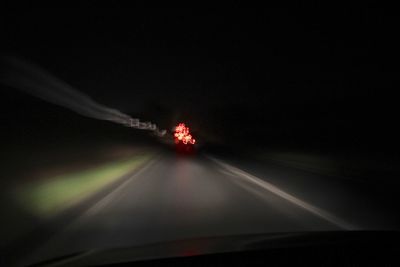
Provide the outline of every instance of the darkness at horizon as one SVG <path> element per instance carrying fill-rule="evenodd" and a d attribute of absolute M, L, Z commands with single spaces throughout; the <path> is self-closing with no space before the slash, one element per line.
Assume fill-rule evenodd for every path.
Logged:
<path fill-rule="evenodd" d="M 117 8 L 97 9 L 86 3 L 87 9 L 17 9 L 0 11 L 0 159 L 2 170 L 0 182 L 1 250 L 0 262 L 10 267 L 9 262 L 56 264 L 58 259 L 67 264 L 110 249 L 118 256 L 117 248 L 141 247 L 160 242 L 200 238 L 199 247 L 190 246 L 188 251 L 218 248 L 218 244 L 203 238 L 256 234 L 258 244 L 268 244 L 257 237 L 261 233 L 269 234 L 281 249 L 286 246 L 276 233 L 295 233 L 294 249 L 298 250 L 299 233 L 313 236 L 319 232 L 339 235 L 337 241 L 349 233 L 385 235 L 399 230 L 399 162 L 398 99 L 393 92 L 397 91 L 399 52 L 397 14 L 388 9 L 362 8 L 313 8 L 200 10 L 196 9 L 139 9 Z M 195 145 L 174 144 L 172 128 L 183 121 L 197 141 Z M 125 127 L 130 117 L 154 123 L 161 129 L 170 130 L 164 138 L 148 131 Z M 362 260 L 374 256 L 386 262 L 391 260 L 374 250 L 387 250 L 381 243 L 372 241 L 373 253 L 360 252 Z M 329 254 L 347 260 L 355 255 L 351 246 L 344 246 L 346 253 Z M 36 72 L 23 61 L 32 63 L 49 72 Z M 151 258 L 164 249 L 158 248 L 150 252 Z M 51 75 L 65 82 L 54 82 Z M 237 248 L 242 247 L 232 241 L 227 241 Z M 52 94 L 55 88 L 63 94 Z M 24 88 L 11 88 L 12 83 Z M 330 258 L 321 256 L 326 264 Z"/>
<path fill-rule="evenodd" d="M 165 10 L 93 9 L 76 11 L 35 9 L 10 11 L 2 17 L 3 30 L 2 53 L 16 55 L 37 64 L 102 103 L 127 113 L 145 116 L 167 128 L 179 120 L 187 121 L 205 138 L 228 144 L 282 144 L 300 146 L 354 147 L 358 149 L 390 150 L 396 135 L 392 129 L 395 116 L 395 102 L 389 95 L 396 81 L 394 65 L 397 55 L 394 18 L 387 10 L 375 9 L 240 9 L 220 11 L 206 11 L 181 9 Z M 2 103 L 5 112 L 15 102 Z M 13 98 L 17 104 L 19 99 Z"/>

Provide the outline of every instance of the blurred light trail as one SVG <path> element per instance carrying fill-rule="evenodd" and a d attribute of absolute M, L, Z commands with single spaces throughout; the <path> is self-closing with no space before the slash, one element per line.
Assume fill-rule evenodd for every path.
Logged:
<path fill-rule="evenodd" d="M 81 115 L 92 118 L 102 120 L 111 121 L 115 123 L 138 129 L 153 131 L 156 135 L 161 136 L 165 135 L 166 131 L 160 129 L 154 124 L 150 122 L 142 122 L 136 118 L 132 118 L 128 115 L 121 112 L 98 103 L 88 96 L 72 87 L 68 84 L 52 75 L 40 67 L 17 58 L 8 56 L 1 56 L 0 82 L 6 85 L 23 91 L 29 94 L 55 104 L 69 109 Z"/>

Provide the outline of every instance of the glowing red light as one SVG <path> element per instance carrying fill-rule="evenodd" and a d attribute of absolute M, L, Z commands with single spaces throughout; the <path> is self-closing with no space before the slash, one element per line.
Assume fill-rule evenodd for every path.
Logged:
<path fill-rule="evenodd" d="M 180 123 L 175 127 L 174 140 L 177 145 L 180 141 L 181 142 L 184 144 L 195 144 L 196 141 L 190 133 L 189 127 L 187 127 L 184 123 Z"/>

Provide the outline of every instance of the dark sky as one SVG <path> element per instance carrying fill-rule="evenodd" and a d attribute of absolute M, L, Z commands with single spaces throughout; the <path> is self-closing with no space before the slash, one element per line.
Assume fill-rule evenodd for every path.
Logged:
<path fill-rule="evenodd" d="M 19 10 L 9 11 L 2 17 L 3 31 L 2 50 L 23 57 L 40 65 L 62 79 L 101 102 L 126 112 L 159 111 L 171 110 L 175 111 L 209 115 L 222 110 L 226 112 L 259 113 L 256 117 L 289 118 L 298 116 L 327 117 L 337 119 L 371 113 L 369 106 L 383 104 L 377 102 L 383 92 L 394 87 L 397 71 L 391 67 L 397 63 L 397 27 L 393 15 L 386 10 L 370 8 L 344 9 L 321 8 L 263 9 L 206 10 L 170 9 L 165 10 L 111 9 L 96 10 L 92 8 L 79 10 Z"/>

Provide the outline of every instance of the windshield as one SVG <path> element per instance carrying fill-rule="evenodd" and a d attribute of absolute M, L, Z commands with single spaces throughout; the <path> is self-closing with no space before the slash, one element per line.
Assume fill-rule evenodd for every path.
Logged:
<path fill-rule="evenodd" d="M 393 18 L 385 10 L 239 9 L 222 11 L 178 9 L 154 10 L 89 8 L 78 10 L 43 9 L 11 10 L 2 16 L 0 96 L 2 177 L 0 209 L 2 246 L 7 262 L 25 265 L 75 253 L 103 249 L 113 249 L 186 239 L 250 234 L 366 230 L 398 230 L 398 160 L 395 103 L 389 92 L 397 78 L 391 67 L 398 53 Z"/>

